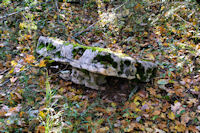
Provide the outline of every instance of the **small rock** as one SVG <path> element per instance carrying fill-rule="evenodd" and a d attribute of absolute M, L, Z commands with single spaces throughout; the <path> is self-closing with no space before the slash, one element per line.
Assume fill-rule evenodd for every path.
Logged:
<path fill-rule="evenodd" d="M 181 86 L 182 85 L 185 85 L 187 83 L 184 81 L 180 81 Z"/>
<path fill-rule="evenodd" d="M 196 126 L 196 129 L 200 131 L 200 126 Z"/>
<path fill-rule="evenodd" d="M 200 110 L 200 105 L 196 108 L 199 110 Z"/>

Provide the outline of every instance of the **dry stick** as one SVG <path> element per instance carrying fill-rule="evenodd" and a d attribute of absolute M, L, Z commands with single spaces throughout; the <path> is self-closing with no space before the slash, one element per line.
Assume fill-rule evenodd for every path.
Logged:
<path fill-rule="evenodd" d="M 82 31 L 79 32 L 75 34 L 74 35 L 73 37 L 75 38 L 85 32 L 89 30 L 95 25 L 103 19 L 105 18 L 105 16 L 103 17 L 88 27 Z M 128 2 L 130 0 L 128 0 L 121 5 L 116 8 L 111 12 L 113 12 L 120 8 Z"/>
<path fill-rule="evenodd" d="M 190 23 L 181 17 L 177 14 L 173 14 L 183 21 L 189 25 L 194 26 L 194 25 Z"/>
<path fill-rule="evenodd" d="M 5 70 L 0 73 L 0 75 L 1 75 L 9 71 L 11 69 L 9 68 Z"/>
<path fill-rule="evenodd" d="M 168 11 L 167 10 L 168 14 L 164 15 L 166 12 L 164 12 L 156 18 L 151 22 L 151 25 L 155 24 L 162 16 L 168 17 L 173 13 L 181 8 L 182 8 L 186 5 L 181 5 L 177 7 L 169 10 Z M 170 5 L 172 4 L 174 3 L 170 3 Z"/>

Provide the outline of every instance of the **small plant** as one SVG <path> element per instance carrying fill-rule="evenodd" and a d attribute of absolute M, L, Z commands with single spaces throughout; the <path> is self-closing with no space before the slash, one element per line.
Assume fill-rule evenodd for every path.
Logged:
<path fill-rule="evenodd" d="M 46 80 L 45 84 L 46 88 L 46 98 L 45 103 L 46 107 L 49 107 L 50 105 L 50 103 L 52 99 L 53 94 L 54 94 L 52 90 L 51 89 L 49 81 L 48 73 L 46 73 Z"/>
<path fill-rule="evenodd" d="M 40 111 L 39 117 L 42 122 L 43 126 L 44 124 L 45 129 L 45 133 L 48 133 L 52 131 L 53 129 L 53 127 L 60 127 L 62 120 L 61 121 L 62 117 L 61 118 L 62 114 L 62 111 L 56 112 L 53 107 L 56 103 L 52 103 L 52 99 L 54 95 L 55 94 L 51 88 L 49 80 L 50 78 L 48 77 L 48 73 L 46 73 L 46 83 L 45 81 L 46 89 L 45 105 L 46 109 L 45 107 L 42 111 Z M 58 128 L 56 128 L 56 130 L 61 130 Z"/>

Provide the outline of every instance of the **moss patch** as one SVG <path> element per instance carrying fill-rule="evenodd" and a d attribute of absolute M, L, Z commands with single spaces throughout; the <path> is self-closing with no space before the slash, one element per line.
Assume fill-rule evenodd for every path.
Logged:
<path fill-rule="evenodd" d="M 140 79 L 138 80 L 143 80 L 141 81 L 146 80 L 146 77 L 144 75 L 144 70 L 145 72 L 144 68 L 141 63 L 137 63 L 136 65 L 135 63 L 135 66 L 137 70 L 137 74 L 139 75 Z"/>
<path fill-rule="evenodd" d="M 38 47 L 39 51 L 40 50 L 45 47 L 45 44 L 42 42 L 41 42 Z"/>
<path fill-rule="evenodd" d="M 73 49 L 72 54 L 73 52 L 73 57 L 77 59 L 78 59 L 82 56 L 86 49 L 85 49 L 81 47 L 77 47 Z"/>
<path fill-rule="evenodd" d="M 61 54 L 59 50 L 58 52 L 55 53 L 57 54 L 55 54 L 57 57 L 61 58 Z"/>
<path fill-rule="evenodd" d="M 96 62 L 100 62 L 101 64 L 110 65 L 111 65 L 115 68 L 117 68 L 117 62 L 116 62 L 112 59 L 110 54 L 106 55 L 97 55 L 94 59 L 95 64 Z"/>
<path fill-rule="evenodd" d="M 87 49 L 91 49 L 92 51 L 105 52 L 112 53 L 119 57 L 124 57 L 128 56 L 128 55 L 121 53 L 117 53 L 112 51 L 108 49 L 98 47 L 86 46 L 81 45 L 77 43 L 73 43 L 75 44 L 71 43 L 67 42 L 68 43 L 64 43 L 64 45 L 68 45 L 72 44 L 74 48 L 79 47 L 80 47 L 86 50 Z"/>
<path fill-rule="evenodd" d="M 127 61 L 124 61 L 124 63 L 126 66 L 130 66 L 131 62 L 129 60 L 125 60 Z"/>
<path fill-rule="evenodd" d="M 55 50 L 57 48 L 51 43 L 47 43 L 46 45 L 48 46 L 46 46 L 48 51 Z"/>
<path fill-rule="evenodd" d="M 88 71 L 84 69 L 81 69 L 79 70 L 87 75 L 89 75 L 89 71 Z"/>

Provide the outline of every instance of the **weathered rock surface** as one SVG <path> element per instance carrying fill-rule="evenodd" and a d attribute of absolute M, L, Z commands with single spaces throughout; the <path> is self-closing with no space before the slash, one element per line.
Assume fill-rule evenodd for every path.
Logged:
<path fill-rule="evenodd" d="M 68 43 L 55 38 L 50 38 L 41 36 L 38 41 L 36 52 L 42 56 L 47 57 L 57 62 L 66 63 L 72 66 L 72 70 L 66 74 L 62 74 L 62 76 L 66 75 L 66 77 L 70 78 L 74 83 L 79 84 L 85 85 L 87 87 L 95 89 L 104 89 L 104 85 L 107 83 L 106 77 L 111 76 L 115 77 L 124 78 L 131 80 L 137 79 L 143 82 L 149 82 L 151 78 L 155 75 L 157 66 L 154 63 L 140 60 L 134 59 L 124 54 L 112 52 L 111 50 L 97 47 L 90 47 L 77 44 Z"/>

